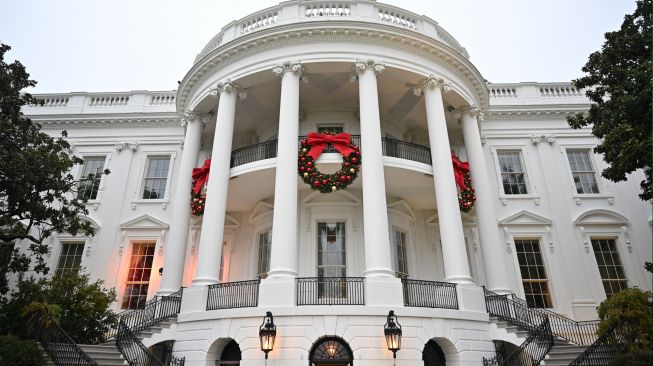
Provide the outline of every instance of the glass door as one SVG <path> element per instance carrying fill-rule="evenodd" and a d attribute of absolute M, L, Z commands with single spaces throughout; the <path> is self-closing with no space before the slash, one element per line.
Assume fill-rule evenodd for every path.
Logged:
<path fill-rule="evenodd" d="M 346 245 L 345 222 L 318 222 L 317 243 L 318 241 L 317 254 L 318 298 L 346 298 L 346 283 L 342 280 L 346 275 Z"/>

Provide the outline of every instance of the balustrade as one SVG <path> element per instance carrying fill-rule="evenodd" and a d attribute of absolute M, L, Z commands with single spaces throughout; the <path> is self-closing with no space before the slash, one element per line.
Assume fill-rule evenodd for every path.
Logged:
<path fill-rule="evenodd" d="M 459 309 L 456 289 L 456 284 L 452 283 L 432 281 L 415 280 L 411 279 L 402 279 L 404 306 L 417 307 L 438 308 L 455 309 Z"/>
<path fill-rule="evenodd" d="M 92 107 L 103 107 L 124 106 L 129 103 L 130 97 L 129 95 L 121 95 L 119 96 L 92 96 L 89 100 L 88 105 Z"/>
<path fill-rule="evenodd" d="M 253 280 L 233 282 L 228 282 L 209 285 L 207 305 L 206 310 L 210 310 L 227 309 L 249 307 L 254 307 L 258 306 L 258 299 L 260 280 Z"/>
<path fill-rule="evenodd" d="M 296 279 L 296 283 L 297 305 L 365 305 L 364 294 L 364 277 L 306 277 Z"/>

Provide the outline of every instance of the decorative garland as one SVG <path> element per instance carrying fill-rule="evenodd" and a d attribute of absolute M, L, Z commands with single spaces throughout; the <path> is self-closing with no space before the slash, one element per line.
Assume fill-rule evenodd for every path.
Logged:
<path fill-rule="evenodd" d="M 336 134 L 328 132 L 317 133 L 311 132 L 307 134 L 307 139 L 302 139 L 298 157 L 298 174 L 303 180 L 307 184 L 314 190 L 324 193 L 329 193 L 344 189 L 352 183 L 357 177 L 360 170 L 361 158 L 359 147 L 351 143 L 351 135 L 347 133 Z M 332 174 L 325 174 L 319 171 L 315 165 L 315 162 L 326 147 L 330 143 L 335 149 L 343 155 L 343 162 L 341 168 L 336 172 Z"/>
<path fill-rule="evenodd" d="M 470 174 L 469 164 L 466 162 L 461 162 L 458 158 L 456 154 L 452 152 L 452 161 L 454 169 L 454 176 L 456 183 L 459 188 L 458 198 L 460 210 L 464 212 L 467 212 L 471 210 L 476 199 L 474 190 L 471 184 L 472 182 Z"/>
<path fill-rule="evenodd" d="M 208 181 L 211 159 L 206 159 L 202 167 L 193 169 L 192 174 L 191 203 L 190 201 L 191 209 L 191 213 L 196 216 L 203 216 L 206 200 L 206 193 L 201 191 Z"/>

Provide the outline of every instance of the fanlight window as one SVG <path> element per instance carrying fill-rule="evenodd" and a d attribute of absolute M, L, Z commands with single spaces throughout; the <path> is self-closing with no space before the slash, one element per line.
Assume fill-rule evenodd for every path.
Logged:
<path fill-rule="evenodd" d="M 311 365 L 353 365 L 353 358 L 351 350 L 347 344 L 341 339 L 333 337 L 328 337 L 320 340 L 314 345 L 311 351 L 310 356 Z"/>

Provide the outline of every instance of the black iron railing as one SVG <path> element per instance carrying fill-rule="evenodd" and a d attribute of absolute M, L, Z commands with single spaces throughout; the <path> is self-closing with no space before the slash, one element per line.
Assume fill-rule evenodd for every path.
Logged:
<path fill-rule="evenodd" d="M 364 305 L 365 301 L 364 296 L 364 277 L 309 277 L 307 278 L 296 278 L 297 305 Z"/>
<path fill-rule="evenodd" d="M 131 331 L 136 332 L 147 328 L 160 322 L 165 319 L 172 317 L 179 314 L 183 292 L 183 288 L 178 291 L 168 296 L 156 296 L 152 299 L 146 302 L 143 309 L 138 309 L 128 310 L 118 314 L 118 322 L 107 332 L 106 340 L 112 339 L 117 335 L 120 321 L 122 321 Z"/>
<path fill-rule="evenodd" d="M 233 308 L 254 307 L 258 307 L 258 299 L 260 280 L 253 280 L 233 282 L 228 282 L 210 285 L 208 291 L 207 310 L 228 309 Z"/>
<path fill-rule="evenodd" d="M 171 365 L 176 366 L 183 366 L 185 362 L 185 358 L 178 358 L 170 355 L 163 361 L 158 359 L 136 336 L 133 331 L 131 331 L 125 322 L 121 319 L 118 324 L 118 332 L 116 336 L 116 345 L 126 361 L 130 366 L 167 366 Z"/>
<path fill-rule="evenodd" d="M 454 283 L 408 279 L 402 279 L 404 306 L 418 307 L 459 309 L 456 291 L 456 284 Z"/>
<path fill-rule="evenodd" d="M 618 331 L 616 327 L 611 327 L 606 331 L 592 344 L 571 363 L 570 366 L 583 366 L 606 365 L 614 365 L 615 358 L 618 353 L 625 353 L 626 349 L 625 345 L 627 341 L 622 331 Z"/>
<path fill-rule="evenodd" d="M 551 329 L 549 319 L 545 318 L 539 326 L 531 330 L 529 337 L 513 352 L 508 355 L 503 359 L 498 355 L 490 359 L 483 358 L 483 366 L 497 365 L 506 366 L 524 366 L 528 365 L 537 366 L 543 360 L 554 345 L 554 338 Z"/>
<path fill-rule="evenodd" d="M 589 345 L 597 339 L 598 321 L 576 321 L 544 308 L 538 308 L 524 300 L 517 297 L 514 294 L 502 295 L 497 294 L 484 288 L 487 311 L 491 314 L 528 330 L 541 323 L 542 319 L 545 317 L 549 319 L 551 328 L 554 335 L 579 345 Z"/>
<path fill-rule="evenodd" d="M 230 166 L 231 168 L 257 161 L 273 158 L 277 157 L 277 140 L 275 139 L 240 148 L 232 151 Z"/>
<path fill-rule="evenodd" d="M 78 346 L 49 314 L 43 313 L 34 314 L 31 322 L 33 335 L 38 339 L 44 349 L 51 359 L 54 365 L 94 366 L 99 365 Z"/>
<path fill-rule="evenodd" d="M 382 138 L 382 147 L 384 156 L 394 157 L 413 161 L 431 165 L 431 152 L 429 147 L 398 140 L 387 138 Z"/>

